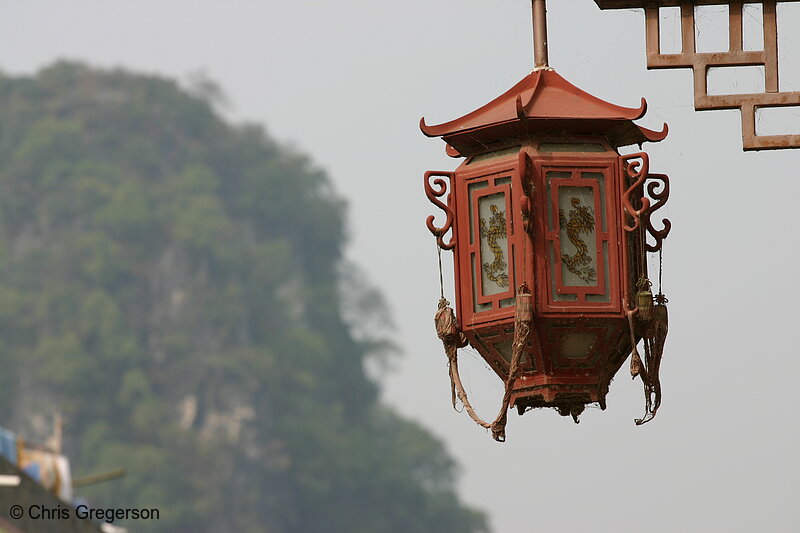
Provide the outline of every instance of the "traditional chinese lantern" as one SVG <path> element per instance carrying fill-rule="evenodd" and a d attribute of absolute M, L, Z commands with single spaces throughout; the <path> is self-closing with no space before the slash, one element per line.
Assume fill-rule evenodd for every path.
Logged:
<path fill-rule="evenodd" d="M 433 215 L 426 222 L 441 249 L 454 251 L 456 304 L 454 313 L 442 294 L 435 324 L 448 352 L 454 406 L 458 397 L 475 421 L 491 430 L 496 440 L 505 440 L 506 411 L 514 405 L 520 414 L 537 407 L 554 407 L 561 415 L 570 415 L 576 420 L 587 404 L 596 403 L 603 409 L 611 380 L 630 353 L 632 374 L 642 376 L 647 402 L 646 414 L 637 424 L 651 420 L 660 404 L 659 363 L 666 333 L 666 299 L 661 292 L 653 298 L 647 270 L 647 252 L 659 252 L 671 225 L 665 218 L 658 230 L 651 223 L 651 214 L 669 198 L 668 176 L 649 173 L 648 155 L 642 152 L 620 156 L 619 147 L 661 141 L 667 134 L 666 124 L 660 133 L 634 124 L 647 111 L 644 98 L 639 108 L 625 108 L 604 101 L 572 85 L 547 65 L 538 53 L 537 68 L 503 95 L 465 116 L 440 125 L 419 124 L 425 135 L 444 139 L 448 155 L 465 158 L 454 172 L 426 172 L 425 193 L 447 215 L 444 224 L 436 227 Z M 471 407 L 458 376 L 457 349 L 470 343 L 507 385 L 500 412 L 493 424 L 482 420 Z M 635 345 L 644 338 L 645 359 L 640 358 Z"/>

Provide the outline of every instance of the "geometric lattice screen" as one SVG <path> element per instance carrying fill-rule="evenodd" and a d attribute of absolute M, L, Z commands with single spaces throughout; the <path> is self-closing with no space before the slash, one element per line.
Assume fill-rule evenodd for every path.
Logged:
<path fill-rule="evenodd" d="M 750 2 L 707 0 L 682 1 L 678 0 L 594 0 L 601 9 L 643 8 L 645 12 L 647 63 L 648 69 L 692 68 L 694 80 L 694 105 L 696 110 L 740 109 L 744 150 L 800 148 L 800 131 L 779 135 L 758 135 L 756 129 L 756 116 L 760 109 L 800 106 L 800 91 L 780 91 L 779 83 L 777 1 Z M 728 51 L 698 52 L 696 40 L 696 6 L 711 6 L 727 6 L 728 16 Z M 709 73 L 712 68 L 759 67 L 763 74 L 763 92 L 751 92 L 743 94 L 709 94 Z M 680 50 L 675 53 L 662 53 L 661 46 L 660 9 L 670 7 L 680 7 Z M 761 4 L 762 19 L 760 31 L 763 37 L 762 50 L 746 50 L 743 46 L 743 5 Z M 800 57 L 792 57 L 791 61 L 800 63 Z M 800 27 L 792 29 L 800 37 Z"/>

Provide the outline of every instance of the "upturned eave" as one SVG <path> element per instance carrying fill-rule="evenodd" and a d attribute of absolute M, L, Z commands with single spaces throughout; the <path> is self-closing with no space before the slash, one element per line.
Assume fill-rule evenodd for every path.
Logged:
<path fill-rule="evenodd" d="M 472 145 L 479 145 L 509 137 L 535 133 L 574 134 L 604 134 L 616 146 L 660 141 L 667 135 L 666 123 L 660 133 L 632 123 L 646 114 L 647 104 L 643 97 L 639 108 L 628 108 L 609 103 L 573 85 L 553 70 L 541 69 L 532 72 L 503 94 L 481 107 L 457 119 L 438 125 L 427 125 L 423 117 L 420 122 L 420 130 L 429 137 L 441 137 L 458 151 L 462 151 Z"/>

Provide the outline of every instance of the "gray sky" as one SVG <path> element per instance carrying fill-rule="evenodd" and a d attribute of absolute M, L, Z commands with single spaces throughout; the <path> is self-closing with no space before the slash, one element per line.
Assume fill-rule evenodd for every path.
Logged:
<path fill-rule="evenodd" d="M 509 442 L 501 445 L 450 406 L 446 359 L 431 324 L 438 293 L 435 248 L 423 220 L 436 209 L 424 197 L 421 174 L 427 169 L 452 170 L 458 162 L 445 156 L 442 141 L 424 138 L 416 126 L 421 115 L 434 124 L 460 116 L 507 90 L 531 69 L 529 0 L 286 1 L 262 0 L 0 0 L 0 69 L 11 74 L 30 73 L 60 57 L 178 77 L 201 71 L 220 83 L 229 97 L 231 118 L 265 123 L 271 134 L 311 154 L 350 202 L 351 256 L 391 303 L 405 354 L 385 383 L 385 399 L 438 434 L 463 467 L 459 490 L 467 502 L 489 511 L 494 531 L 708 532 L 799 531 L 800 434 L 794 410 L 800 363 L 797 342 L 800 260 L 796 207 L 800 189 L 800 150 L 743 154 L 738 111 L 693 112 L 690 71 L 645 71 L 643 14 L 635 11 L 600 12 L 591 0 L 549 1 L 551 65 L 574 84 L 613 103 L 634 107 L 644 95 L 651 109 L 641 124 L 658 129 L 665 120 L 671 128 L 667 141 L 648 147 L 652 171 L 669 173 L 673 189 L 667 213 L 674 224 L 664 252 L 664 289 L 670 299 L 670 332 L 662 368 L 664 401 L 656 421 L 637 429 L 632 421 L 644 413 L 641 385 L 621 372 L 612 385 L 606 412 L 587 410 L 579 426 L 549 410 L 509 416 Z M 462 353 L 463 378 L 479 412 L 493 417 L 502 395 L 502 385 L 473 351 Z M 783 89 L 800 90 L 799 4 L 781 7 L 782 55 L 787 68 Z"/>

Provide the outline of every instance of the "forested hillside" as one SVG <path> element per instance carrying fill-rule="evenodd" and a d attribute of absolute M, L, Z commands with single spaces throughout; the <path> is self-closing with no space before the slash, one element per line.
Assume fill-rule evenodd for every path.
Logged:
<path fill-rule="evenodd" d="M 54 411 L 66 417 L 65 446 L 76 475 L 127 467 L 126 478 L 87 489 L 82 493 L 97 505 L 161 507 L 161 521 L 129 523 L 130 531 L 317 533 L 465 533 L 486 531 L 484 515 L 463 506 L 454 493 L 454 464 L 436 438 L 377 401 L 377 385 L 363 370 L 381 340 L 354 334 L 356 315 L 342 310 L 372 290 L 357 279 L 342 279 L 346 209 L 323 172 L 255 127 L 232 127 L 221 120 L 207 100 L 163 79 L 60 62 L 31 78 L 0 77 L 0 423 L 30 436 L 42 435 Z"/>

